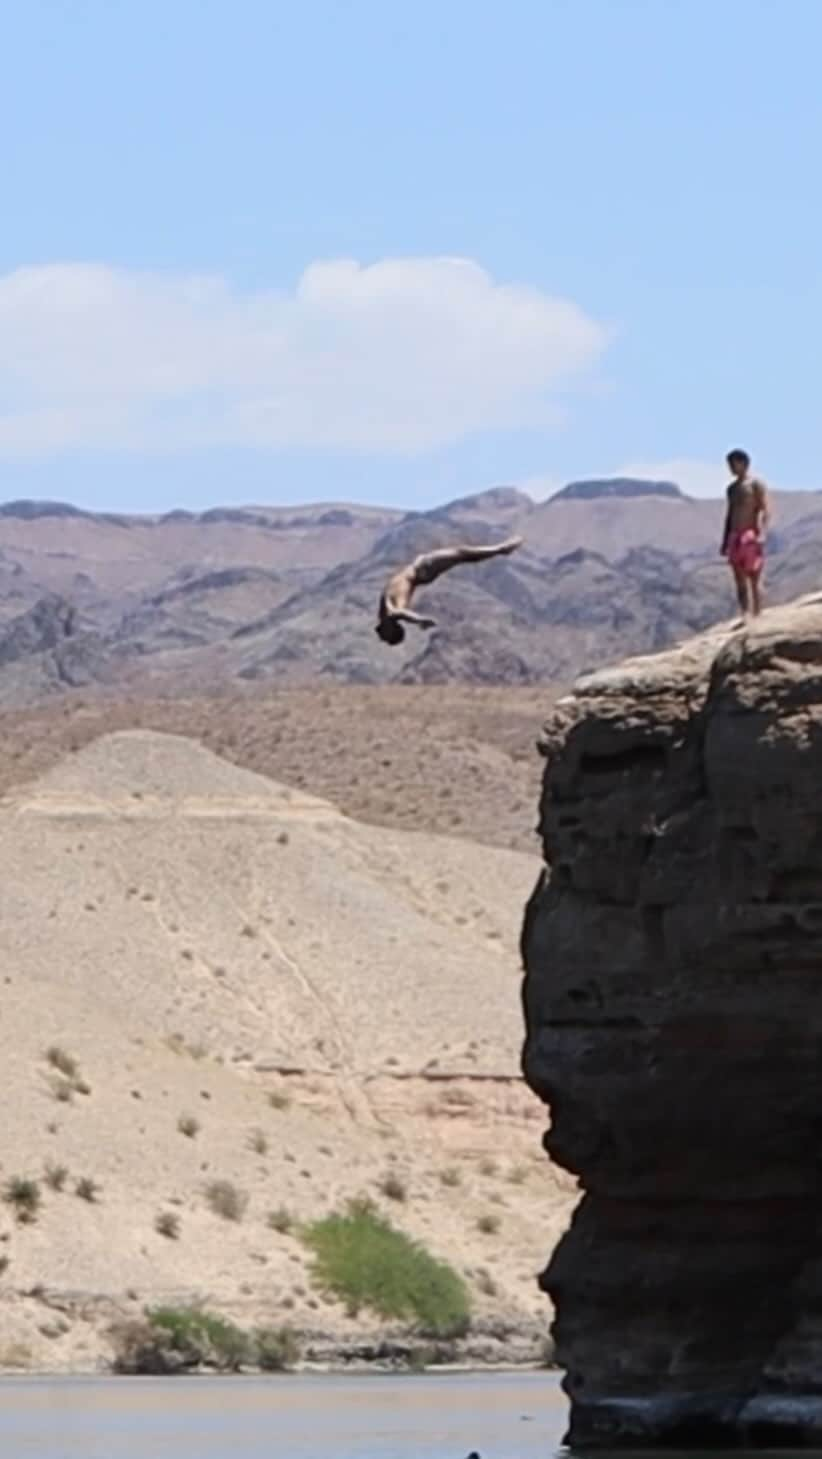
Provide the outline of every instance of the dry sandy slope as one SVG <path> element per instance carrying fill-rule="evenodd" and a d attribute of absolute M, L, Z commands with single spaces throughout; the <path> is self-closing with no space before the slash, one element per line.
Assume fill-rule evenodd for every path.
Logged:
<path fill-rule="evenodd" d="M 541 764 L 536 748 L 537 733 L 554 696 L 553 690 L 483 688 L 457 685 L 373 687 L 327 685 L 301 690 L 251 690 L 184 699 L 118 700 L 71 695 L 45 708 L 0 714 L 0 794 L 45 772 L 65 756 L 107 733 L 134 728 L 152 729 L 200 740 L 223 759 L 330 800 L 351 817 L 398 829 L 432 831 L 537 854 L 538 842 L 535 831 Z"/>
<path fill-rule="evenodd" d="M 328 804 L 228 764 L 188 740 L 137 730 L 100 739 L 0 802 L 0 934 L 3 1044 L 14 1113 L 0 1130 L 0 1176 L 39 1175 L 49 1160 L 73 1173 L 65 1194 L 47 1191 L 38 1223 L 20 1227 L 5 1206 L 0 1221 L 9 1266 L 0 1280 L 5 1342 L 23 1344 L 22 1361 L 36 1366 L 91 1365 L 105 1352 L 104 1328 L 113 1304 L 135 1309 L 162 1296 L 205 1296 L 242 1318 L 343 1332 L 347 1319 L 312 1294 L 300 1242 L 267 1228 L 266 1213 L 282 1204 L 303 1220 L 363 1190 L 373 1194 L 388 1168 L 398 1170 L 409 1198 L 392 1209 L 402 1225 L 470 1274 L 480 1313 L 545 1314 L 532 1277 L 544 1254 L 546 1204 L 560 1229 L 572 1194 L 538 1154 L 543 1113 L 517 1080 L 520 1022 L 516 940 L 520 911 L 537 869 L 533 857 L 446 838 L 366 827 L 344 817 Z M 44 1053 L 55 1042 L 77 1058 L 92 1092 L 62 1103 Z M 212 1178 L 229 1179 L 250 1197 L 245 1219 L 229 1224 L 209 1210 L 203 1189 Z M 153 1230 L 160 1209 L 180 1214 L 181 1240 L 172 1243 Z M 89 1205 L 72 1193 L 79 1175 L 100 1182 L 100 1203 Z M 476 1219 L 490 1211 L 502 1220 L 499 1234 L 480 1234 Z M 202 1126 L 193 1140 L 177 1130 L 180 1115 L 193 1114 Z M 69 1309 L 61 1336 L 49 1303 Z M 461 1185 L 444 1186 L 441 1172 L 454 1165 Z M 270 1092 L 288 1095 L 287 1109 L 272 1107 Z"/>

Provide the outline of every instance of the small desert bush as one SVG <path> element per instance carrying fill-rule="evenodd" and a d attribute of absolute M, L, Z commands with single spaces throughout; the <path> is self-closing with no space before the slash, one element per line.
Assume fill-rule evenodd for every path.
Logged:
<path fill-rule="evenodd" d="M 270 1228 L 280 1234 L 288 1234 L 293 1228 L 295 1223 L 292 1215 L 285 1207 L 281 1206 L 275 1210 L 271 1211 L 267 1218 L 267 1223 Z"/>
<path fill-rule="evenodd" d="M 421 1245 L 394 1228 L 367 1199 L 350 1202 L 344 1212 L 321 1219 L 307 1228 L 303 1237 L 315 1255 L 314 1277 L 319 1286 L 342 1300 L 353 1316 L 366 1307 L 387 1318 L 411 1320 L 427 1335 L 445 1337 L 460 1335 L 467 1330 L 470 1319 L 470 1300 L 463 1280 L 449 1265 L 436 1259 Z"/>
<path fill-rule="evenodd" d="M 213 1212 L 226 1220 L 238 1222 L 243 1218 L 248 1204 L 248 1198 L 246 1194 L 238 1190 L 229 1180 L 214 1180 L 206 1187 L 206 1198 L 209 1206 Z"/>
<path fill-rule="evenodd" d="M 46 1057 L 49 1064 L 67 1079 L 72 1080 L 78 1076 L 79 1068 L 78 1061 L 59 1046 L 51 1046 L 47 1051 Z"/>
<path fill-rule="evenodd" d="M 407 1188 L 404 1182 L 393 1172 L 388 1172 L 379 1183 L 379 1189 L 386 1198 L 399 1203 L 404 1203 L 407 1198 Z"/>
<path fill-rule="evenodd" d="M 13 1176 L 7 1181 L 3 1194 L 4 1200 L 13 1207 L 18 1221 L 24 1224 L 30 1224 L 35 1220 L 41 1203 L 41 1192 L 39 1184 L 35 1180 L 25 1177 Z"/>
<path fill-rule="evenodd" d="M 254 1130 L 249 1137 L 249 1148 L 256 1154 L 260 1156 L 264 1156 L 268 1153 L 269 1147 L 269 1142 L 262 1130 Z"/>
<path fill-rule="evenodd" d="M 508 1182 L 514 1185 L 521 1185 L 525 1183 L 528 1177 L 529 1171 L 526 1165 L 520 1164 L 511 1168 L 508 1174 Z"/>
<path fill-rule="evenodd" d="M 68 1169 L 64 1166 L 48 1162 L 45 1167 L 44 1178 L 46 1183 L 50 1189 L 56 1192 L 63 1192 L 69 1174 Z"/>
<path fill-rule="evenodd" d="M 253 1359 L 256 1365 L 263 1371 L 270 1372 L 286 1371 L 299 1361 L 301 1353 L 299 1342 L 292 1328 L 284 1327 L 277 1329 L 259 1329 L 254 1333 L 252 1341 Z"/>
<path fill-rule="evenodd" d="M 126 1324 L 114 1332 L 115 1350 L 114 1366 L 117 1371 L 133 1373 L 168 1373 L 207 1367 L 224 1372 L 238 1371 L 251 1357 L 251 1344 L 247 1335 L 227 1319 L 197 1308 L 160 1307 L 149 1311 L 145 1321 Z"/>
<path fill-rule="evenodd" d="M 493 1297 L 497 1295 L 498 1290 L 497 1286 L 490 1273 L 484 1268 L 477 1273 L 477 1285 L 480 1291 L 485 1295 L 489 1297 Z"/>
<path fill-rule="evenodd" d="M 33 1354 L 31 1349 L 27 1344 L 20 1342 L 10 1342 L 0 1348 L 0 1369 L 16 1369 L 25 1370 L 29 1368 L 33 1361 Z"/>
<path fill-rule="evenodd" d="M 180 1217 L 174 1213 L 165 1211 L 159 1213 L 155 1220 L 155 1229 L 157 1233 L 170 1240 L 175 1240 L 179 1239 L 180 1231 Z"/>
<path fill-rule="evenodd" d="M 432 1350 L 426 1345 L 409 1349 L 405 1361 L 405 1369 L 412 1374 L 424 1374 L 431 1364 L 431 1356 Z"/>
<path fill-rule="evenodd" d="M 53 1087 L 54 1098 L 59 1102 L 69 1103 L 73 1101 L 75 1091 L 73 1082 L 66 1079 L 59 1079 L 54 1082 Z"/>
<path fill-rule="evenodd" d="M 274 1090 L 269 1092 L 268 1097 L 269 1105 L 274 1109 L 280 1112 L 284 1112 L 290 1107 L 291 1101 L 290 1096 L 283 1092 Z"/>
<path fill-rule="evenodd" d="M 178 1119 L 177 1126 L 178 1131 L 187 1138 L 194 1139 L 200 1130 L 200 1122 L 193 1116 L 184 1114 Z"/>
<path fill-rule="evenodd" d="M 485 1158 L 480 1164 L 480 1173 L 483 1177 L 492 1178 L 497 1174 L 498 1168 L 496 1163 L 493 1159 Z"/>
<path fill-rule="evenodd" d="M 206 1368 L 219 1372 L 238 1372 L 245 1367 L 256 1366 L 266 1372 L 285 1371 L 300 1359 L 300 1347 L 297 1335 L 289 1328 L 259 1329 L 251 1335 L 225 1318 L 196 1307 L 161 1307 L 147 1312 L 145 1319 L 117 1324 L 108 1334 L 114 1348 L 113 1367 L 116 1372 L 132 1374 L 173 1374 Z"/>
<path fill-rule="evenodd" d="M 82 1177 L 76 1182 L 75 1191 L 77 1197 L 89 1203 L 96 1203 L 99 1192 L 99 1186 L 94 1180 L 88 1177 Z"/>
<path fill-rule="evenodd" d="M 238 1327 L 227 1319 L 196 1308 L 158 1308 L 150 1312 L 149 1319 L 154 1328 L 168 1335 L 174 1346 L 181 1350 L 189 1349 L 198 1353 L 200 1364 L 228 1371 L 236 1370 L 250 1359 L 250 1343 L 247 1335 Z"/>
<path fill-rule="evenodd" d="M 489 1235 L 493 1235 L 499 1232 L 501 1222 L 499 1216 L 492 1214 L 484 1214 L 477 1219 L 477 1228 L 482 1234 Z"/>
<path fill-rule="evenodd" d="M 458 1169 L 454 1167 L 447 1167 L 440 1172 L 440 1180 L 442 1185 L 449 1188 L 458 1188 L 461 1184 L 461 1175 Z"/>

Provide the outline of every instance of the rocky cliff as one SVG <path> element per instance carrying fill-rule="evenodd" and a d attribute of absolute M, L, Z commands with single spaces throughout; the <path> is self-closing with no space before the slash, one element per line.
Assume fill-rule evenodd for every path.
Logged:
<path fill-rule="evenodd" d="M 545 730 L 541 831 L 549 867 L 528 905 L 523 933 L 526 1079 L 552 1111 L 546 1146 L 553 1159 L 578 1176 L 584 1195 L 541 1281 L 556 1308 L 555 1337 L 572 1409 L 570 1440 L 586 1446 L 816 1444 L 822 1443 L 822 594 L 767 613 L 754 627 L 717 629 L 675 650 L 588 676 L 560 703 Z"/>

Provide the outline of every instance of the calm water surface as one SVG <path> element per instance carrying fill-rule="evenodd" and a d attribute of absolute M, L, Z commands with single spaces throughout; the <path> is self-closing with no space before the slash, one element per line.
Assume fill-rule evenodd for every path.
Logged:
<path fill-rule="evenodd" d="M 0 1456 L 4 1459 L 195 1459 L 426 1459 L 463 1459 L 474 1448 L 486 1459 L 552 1459 L 565 1428 L 566 1406 L 553 1374 L 342 1378 L 310 1375 L 296 1378 L 143 1380 L 137 1379 L 0 1379 Z"/>

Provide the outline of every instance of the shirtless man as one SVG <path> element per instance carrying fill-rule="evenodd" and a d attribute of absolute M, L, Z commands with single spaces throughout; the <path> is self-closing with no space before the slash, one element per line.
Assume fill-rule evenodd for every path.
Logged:
<path fill-rule="evenodd" d="M 733 449 L 726 459 L 733 478 L 727 489 L 727 509 L 721 551 L 727 558 L 734 575 L 739 605 L 743 615 L 759 615 L 762 606 L 761 589 L 765 536 L 769 518 L 768 490 L 764 481 L 752 474 L 749 454 L 741 449 Z"/>
<path fill-rule="evenodd" d="M 462 546 L 440 549 L 420 555 L 410 564 L 391 575 L 381 596 L 375 631 L 382 641 L 392 646 L 401 644 L 405 637 L 405 622 L 427 630 L 437 625 L 435 619 L 411 611 L 410 603 L 417 588 L 431 583 L 444 573 L 461 564 L 479 562 L 513 553 L 522 544 L 522 538 L 516 537 L 499 544 L 484 546 Z"/>

